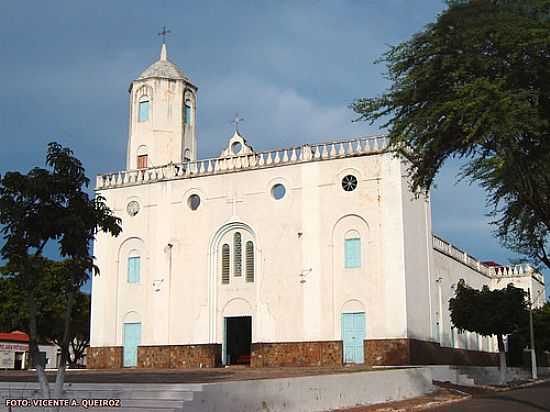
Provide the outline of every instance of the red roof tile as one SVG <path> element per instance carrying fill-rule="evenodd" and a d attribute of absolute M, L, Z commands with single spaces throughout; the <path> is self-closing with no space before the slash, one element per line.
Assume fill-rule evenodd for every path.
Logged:
<path fill-rule="evenodd" d="M 26 333 L 19 331 L 13 331 L 15 332 L 7 333 L 0 333 L 0 341 L 9 342 L 21 342 L 28 343 L 29 341 L 29 337 Z"/>

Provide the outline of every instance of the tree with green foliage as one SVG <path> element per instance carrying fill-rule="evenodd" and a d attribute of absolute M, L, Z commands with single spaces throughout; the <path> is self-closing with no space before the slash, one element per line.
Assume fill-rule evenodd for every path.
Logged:
<path fill-rule="evenodd" d="M 496 336 L 500 355 L 501 383 L 504 383 L 506 363 L 504 340 L 504 336 L 517 332 L 524 325 L 528 325 L 528 306 L 525 292 L 521 289 L 517 288 L 510 284 L 504 289 L 490 290 L 486 285 L 480 290 L 469 287 L 464 280 L 460 280 L 456 287 L 455 296 L 449 300 L 449 307 L 452 324 L 461 332 L 465 330 L 484 336 Z"/>
<path fill-rule="evenodd" d="M 487 202 L 491 209 L 497 236 L 505 246 L 532 259 L 535 264 L 550 266 L 550 0 L 463 0 L 448 2 L 448 7 L 437 19 L 407 41 L 389 49 L 381 59 L 387 66 L 390 88 L 378 97 L 357 99 L 351 107 L 360 115 L 359 119 L 372 122 L 382 121 L 382 127 L 387 128 L 391 147 L 410 161 L 411 186 L 415 192 L 429 191 L 444 162 L 450 158 L 459 158 L 466 162 L 459 176 L 478 183 L 487 191 Z"/>
<path fill-rule="evenodd" d="M 40 293 L 35 300 L 37 315 L 37 322 L 38 342 L 43 343 L 54 343 L 61 348 L 64 334 L 64 311 L 69 298 L 66 293 L 62 292 L 64 288 L 62 272 L 65 268 L 64 262 L 56 262 L 43 258 L 44 275 L 39 279 L 39 287 Z M 18 285 L 14 279 L 0 277 L 0 330 L 20 330 L 30 334 L 29 327 L 29 311 L 25 297 L 25 291 L 18 289 Z M 78 289 L 72 299 L 71 326 L 69 330 L 69 336 L 70 348 L 65 348 L 68 352 L 66 356 L 69 367 L 75 367 L 80 359 L 84 356 L 85 350 L 89 343 L 90 323 L 90 296 Z M 1 267 L 0 274 L 5 272 Z"/>
<path fill-rule="evenodd" d="M 550 302 L 547 302 L 542 306 L 533 310 L 533 319 L 535 344 L 535 348 L 538 355 L 538 359 L 542 359 L 543 352 L 550 352 Z M 529 323 L 525 324 L 522 324 L 515 333 L 511 336 L 511 340 L 514 342 L 515 350 L 519 352 L 519 357 L 524 349 L 530 345 L 530 336 Z"/>
<path fill-rule="evenodd" d="M 98 268 L 94 265 L 91 253 L 91 243 L 99 230 L 117 236 L 121 231 L 120 220 L 114 216 L 101 196 L 90 197 L 86 191 L 89 182 L 81 163 L 73 154 L 71 150 L 52 142 L 48 147 L 46 162 L 47 168 L 34 168 L 27 173 L 9 172 L 0 178 L 0 224 L 4 242 L 0 250 L 0 255 L 6 263 L 2 277 L 12 281 L 17 292 L 23 294 L 28 312 L 29 349 L 32 359 L 39 359 L 40 321 L 39 302 L 42 291 L 40 287 L 48 272 L 48 262 L 43 256 L 44 249 L 49 242 L 58 246 L 59 254 L 63 259 L 56 273 L 61 288 L 59 292 L 66 297 L 63 313 L 63 336 L 61 342 L 61 358 L 57 373 L 53 398 L 60 398 L 63 390 L 68 348 L 70 343 L 73 308 L 80 289 L 89 279 L 92 273 L 98 274 Z M 36 368 L 43 398 L 51 398 L 50 386 L 43 368 L 38 364 Z"/>

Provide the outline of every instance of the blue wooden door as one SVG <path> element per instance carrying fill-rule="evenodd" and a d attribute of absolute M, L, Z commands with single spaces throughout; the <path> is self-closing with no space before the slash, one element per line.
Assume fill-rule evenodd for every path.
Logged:
<path fill-rule="evenodd" d="M 364 350 L 365 328 L 365 313 L 362 312 L 358 313 L 342 313 L 342 329 L 343 351 L 344 363 L 355 363 L 359 364 L 364 363 Z"/>
<path fill-rule="evenodd" d="M 125 323 L 124 326 L 123 337 L 124 341 L 123 348 L 123 367 L 137 367 L 137 349 L 140 344 L 141 338 L 141 323 Z"/>
<path fill-rule="evenodd" d="M 225 316 L 223 319 L 223 332 L 222 353 L 222 364 L 226 366 L 229 362 L 228 355 L 227 349 L 228 351 L 227 338 L 227 319 Z"/>

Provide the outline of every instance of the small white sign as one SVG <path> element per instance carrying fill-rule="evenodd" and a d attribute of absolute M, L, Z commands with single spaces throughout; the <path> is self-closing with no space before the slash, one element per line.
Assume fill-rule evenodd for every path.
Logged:
<path fill-rule="evenodd" d="M 0 343 L 0 351 L 5 350 L 19 352 L 25 352 L 29 350 L 28 345 L 24 344 L 1 343 Z"/>
<path fill-rule="evenodd" d="M 13 351 L 4 350 L 0 350 L 0 369 L 13 369 L 15 364 L 15 352 Z"/>

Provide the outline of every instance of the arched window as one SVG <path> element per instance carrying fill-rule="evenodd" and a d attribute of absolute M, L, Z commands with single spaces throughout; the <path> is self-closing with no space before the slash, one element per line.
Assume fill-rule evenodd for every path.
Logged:
<path fill-rule="evenodd" d="M 359 233 L 353 230 L 347 233 L 345 237 L 344 246 L 344 260 L 345 268 L 361 268 L 361 241 Z"/>
<path fill-rule="evenodd" d="M 234 245 L 234 276 L 238 277 L 242 275 L 242 238 L 240 232 L 235 232 L 233 241 Z"/>
<path fill-rule="evenodd" d="M 190 125 L 192 121 L 192 110 L 191 101 L 190 99 L 186 99 L 184 105 L 184 114 L 183 119 L 184 117 L 184 123 Z"/>
<path fill-rule="evenodd" d="M 138 147 L 137 154 L 137 168 L 140 169 L 144 169 L 148 167 L 148 151 L 147 146 L 143 145 L 142 145 Z"/>
<path fill-rule="evenodd" d="M 218 272 L 216 276 L 220 276 L 222 285 L 232 284 L 232 286 L 241 287 L 246 287 L 251 286 L 255 282 L 256 272 L 255 262 L 256 260 L 255 254 L 256 252 L 255 247 L 256 243 L 255 238 L 252 232 L 246 228 L 239 227 L 232 230 L 226 231 L 221 238 L 216 249 L 217 262 Z"/>
<path fill-rule="evenodd" d="M 229 284 L 230 278 L 230 248 L 228 244 L 223 244 L 222 249 L 222 284 Z"/>
<path fill-rule="evenodd" d="M 133 250 L 128 258 L 127 279 L 128 283 L 140 283 L 140 256 Z"/>
<path fill-rule="evenodd" d="M 149 120 L 149 118 L 150 102 L 148 98 L 142 98 L 139 102 L 139 106 L 138 121 L 140 122 L 144 122 Z"/>
<path fill-rule="evenodd" d="M 246 257 L 246 281 L 249 282 L 254 282 L 255 264 L 254 247 L 254 243 L 251 241 L 247 241 L 246 244 L 246 251 L 245 249 Z"/>

